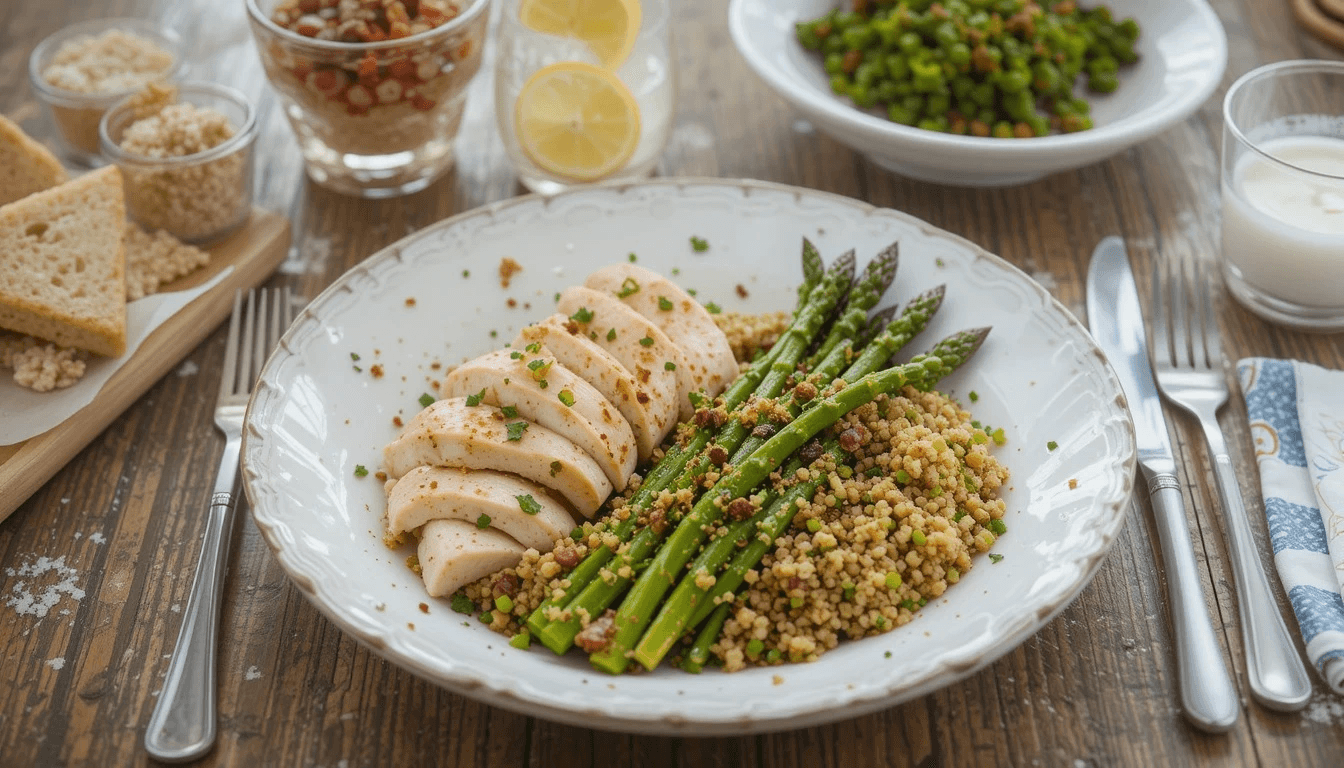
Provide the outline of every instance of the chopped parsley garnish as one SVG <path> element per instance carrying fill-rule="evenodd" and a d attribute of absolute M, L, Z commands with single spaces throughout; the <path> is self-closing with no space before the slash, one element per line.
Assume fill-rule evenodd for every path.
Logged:
<path fill-rule="evenodd" d="M 451 609 L 458 613 L 470 615 L 474 613 L 476 608 L 473 602 L 459 591 L 453 595 L 451 599 Z"/>
<path fill-rule="evenodd" d="M 522 352 L 514 351 L 510 353 L 510 358 L 516 360 L 520 359 L 524 356 Z"/>
<path fill-rule="evenodd" d="M 521 510 L 528 515 L 538 515 L 541 511 L 541 505 L 529 494 L 514 496 L 519 504 Z"/>
<path fill-rule="evenodd" d="M 720 314 L 722 311 L 721 307 L 712 301 L 705 305 L 706 310 L 711 314 Z"/>
<path fill-rule="evenodd" d="M 435 402 L 435 398 L 431 395 L 427 393 L 423 393 L 418 400 L 419 404 L 423 407 L 427 407 L 431 405 Z"/>
<path fill-rule="evenodd" d="M 936 257 L 935 262 L 938 267 L 942 267 L 946 264 L 942 258 L 937 258 Z"/>
<path fill-rule="evenodd" d="M 574 406 L 575 400 L 573 393 L 567 389 L 562 389 L 557 395 L 557 397 L 565 406 L 570 407 Z"/>
<path fill-rule="evenodd" d="M 490 338 L 495 338 L 499 335 L 498 334 L 497 330 L 491 329 L 488 334 Z"/>
<path fill-rule="evenodd" d="M 690 296 L 694 297 L 698 295 L 698 291 L 693 288 L 685 289 Z"/>
<path fill-rule="evenodd" d="M 927 538 L 923 532 L 918 530 L 914 530 L 911 535 L 911 541 L 917 546 L 924 546 L 927 542 Z"/>
<path fill-rule="evenodd" d="M 558 303 L 561 297 L 561 293 L 557 291 L 554 295 L 554 302 Z"/>
<path fill-rule="evenodd" d="M 530 647 L 530 633 L 526 630 L 522 630 L 508 641 L 510 646 L 518 649 L 525 650 Z"/>
<path fill-rule="evenodd" d="M 577 322 L 585 324 L 591 322 L 594 316 L 593 312 L 585 307 L 581 307 L 569 318 Z"/>
<path fill-rule="evenodd" d="M 670 311 L 674 308 L 674 304 L 671 300 L 664 296 L 658 296 L 658 305 L 660 310 L 665 311 Z"/>
<path fill-rule="evenodd" d="M 866 470 L 864 474 L 870 478 L 874 478 L 882 475 L 883 471 L 881 467 L 877 466 L 873 466 Z"/>
<path fill-rule="evenodd" d="M 680 275 L 680 269 L 676 267 L 672 267 L 674 268 L 671 268 L 671 274 L 674 276 Z"/>
<path fill-rule="evenodd" d="M 361 367 L 356 365 L 352 365 L 353 370 L 356 372 L 361 372 L 361 374 L 363 370 Z"/>
<path fill-rule="evenodd" d="M 888 659 L 892 657 L 892 652 L 888 650 L 884 652 L 884 658 L 888 658 Z"/>
<path fill-rule="evenodd" d="M 1000 519 L 992 519 L 989 524 L 988 527 L 991 531 L 997 535 L 1002 535 L 1006 533 L 1007 529 L 1006 524 Z"/>
<path fill-rule="evenodd" d="M 900 587 L 902 583 L 902 577 L 897 571 L 891 571 L 886 574 L 884 582 L 889 589 L 896 589 Z"/>
<path fill-rule="evenodd" d="M 366 467 L 361 464 L 357 464 L 354 469 L 354 475 L 357 477 L 364 477 L 368 475 L 368 471 Z"/>
<path fill-rule="evenodd" d="M 360 355 L 354 352 L 350 352 L 350 357 L 352 361 L 358 361 L 361 359 Z"/>
<path fill-rule="evenodd" d="M 529 344 L 524 347 L 525 351 L 529 353 L 535 354 L 539 352 L 541 348 L 541 344 L 538 342 L 534 342 Z"/>
<path fill-rule="evenodd" d="M 978 393 L 973 390 L 968 393 L 968 397 L 971 402 L 975 402 L 978 401 L 979 397 Z"/>
<path fill-rule="evenodd" d="M 895 474 L 895 477 L 898 482 L 902 484 L 909 484 L 912 479 L 908 472 L 903 469 L 899 469 Z"/>
<path fill-rule="evenodd" d="M 542 358 L 538 358 L 531 361 L 527 364 L 528 369 L 532 372 L 532 378 L 537 381 L 540 387 L 544 389 L 548 386 L 544 377 L 551 368 L 553 361 Z"/>
<path fill-rule="evenodd" d="M 477 519 L 475 523 L 478 529 L 484 529 L 488 528 L 491 522 L 491 518 L 483 512 Z"/>
<path fill-rule="evenodd" d="M 1003 446 L 1006 442 L 1006 435 L 1003 428 L 999 428 L 994 430 L 990 436 L 991 438 L 997 446 Z"/>
<path fill-rule="evenodd" d="M 1056 450 L 1058 446 L 1057 442 L 1052 440 L 1047 443 L 1047 449 L 1052 452 Z"/>
<path fill-rule="evenodd" d="M 636 263 L 638 259 L 636 252 L 630 252 L 628 255 L 628 259 L 630 263 Z"/>
<path fill-rule="evenodd" d="M 506 418 L 516 418 L 518 415 L 518 411 L 515 405 L 505 405 L 501 407 L 501 411 Z"/>
<path fill-rule="evenodd" d="M 480 405 L 480 404 L 484 398 L 486 390 L 483 388 L 480 392 L 466 396 L 466 406 L 473 407 Z"/>
<path fill-rule="evenodd" d="M 607 332 L 606 338 L 608 342 L 614 341 L 617 337 L 617 330 L 613 327 Z"/>
<path fill-rule="evenodd" d="M 650 346 L 654 344 L 654 340 L 649 336 L 645 336 L 639 340 L 639 344 L 643 346 Z"/>
<path fill-rule="evenodd" d="M 632 278 L 628 277 L 622 282 L 621 289 L 615 295 L 619 298 L 624 298 L 634 294 L 640 290 L 640 286 L 638 282 Z"/>
<path fill-rule="evenodd" d="M 520 441 L 525 431 L 529 425 L 527 421 L 518 421 L 506 423 L 507 437 L 507 441 Z"/>
<path fill-rule="evenodd" d="M 809 532 L 815 533 L 820 531 L 821 527 L 821 523 L 817 518 L 812 518 L 807 520 L 806 526 Z"/>
<path fill-rule="evenodd" d="M 998 564 L 1005 557 L 1001 554 L 995 553 L 990 553 L 988 556 L 992 563 Z"/>
<path fill-rule="evenodd" d="M 695 252 L 704 252 L 708 250 L 709 244 L 706 240 L 697 236 L 691 236 L 689 239 L 691 247 Z"/>
<path fill-rule="evenodd" d="M 466 269 L 465 268 L 462 272 L 462 277 L 465 278 L 469 278 L 470 276 L 470 271 Z"/>
<path fill-rule="evenodd" d="M 571 531 L 570 536 L 572 540 L 577 542 L 582 540 L 584 536 L 582 528 L 577 527 Z"/>
<path fill-rule="evenodd" d="M 708 398 L 698 391 L 688 392 L 687 396 L 693 407 L 698 410 L 708 403 Z"/>
<path fill-rule="evenodd" d="M 544 389 L 548 388 L 549 384 L 550 383 L 544 378 L 537 381 L 539 388 Z"/>
<path fill-rule="evenodd" d="M 561 471 L 562 467 L 561 463 L 557 460 L 551 462 L 549 466 L 550 476 L 554 477 Z"/>
<path fill-rule="evenodd" d="M 675 371 L 677 366 L 674 362 L 670 361 L 666 361 L 664 366 L 665 370 L 670 371 Z"/>

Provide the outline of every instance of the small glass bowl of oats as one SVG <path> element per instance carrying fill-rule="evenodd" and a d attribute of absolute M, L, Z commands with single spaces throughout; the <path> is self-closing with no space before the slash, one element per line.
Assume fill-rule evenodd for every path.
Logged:
<path fill-rule="evenodd" d="M 128 217 L 148 231 L 163 230 L 187 243 L 205 244 L 222 238 L 244 225 L 252 214 L 254 147 L 257 131 L 254 109 L 243 94 L 229 87 L 211 83 L 185 83 L 175 86 L 151 85 L 115 104 L 104 116 L 100 127 L 101 153 L 121 169 Z"/>
<path fill-rule="evenodd" d="M 365 197 L 389 197 L 421 190 L 454 166 L 454 141 L 463 117 L 469 84 L 479 69 L 488 21 L 488 0 L 246 0 L 250 22 L 268 78 L 279 94 L 301 149 L 308 175 L 317 183 L 335 191 Z"/>
<path fill-rule="evenodd" d="M 29 71 L 32 87 L 46 107 L 54 123 L 66 154 L 72 162 L 90 167 L 105 163 L 100 156 L 99 123 L 105 111 L 132 92 L 152 82 L 176 80 L 185 68 L 181 39 L 174 32 L 143 19 L 113 18 L 94 20 L 69 26 L 46 38 L 34 50 L 29 59 Z"/>

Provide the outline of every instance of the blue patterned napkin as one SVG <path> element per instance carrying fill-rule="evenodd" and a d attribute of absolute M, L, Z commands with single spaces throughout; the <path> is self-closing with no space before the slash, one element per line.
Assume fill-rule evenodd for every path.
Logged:
<path fill-rule="evenodd" d="M 1308 655 L 1335 693 L 1344 693 L 1344 457 L 1344 373 L 1304 363 L 1263 358 L 1239 360 L 1238 369 L 1247 406 L 1276 566 L 1301 628 Z"/>

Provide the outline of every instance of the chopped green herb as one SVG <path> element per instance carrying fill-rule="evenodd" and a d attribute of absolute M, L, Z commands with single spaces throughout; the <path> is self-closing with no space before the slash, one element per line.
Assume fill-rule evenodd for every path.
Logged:
<path fill-rule="evenodd" d="M 902 583 L 902 578 L 899 573 L 895 571 L 891 571 L 886 574 L 885 581 L 886 586 L 890 589 L 896 589 L 900 587 Z"/>
<path fill-rule="evenodd" d="M 359 354 L 352 352 L 351 351 L 350 356 L 350 357 L 352 361 L 358 361 L 361 359 Z"/>
<path fill-rule="evenodd" d="M 884 652 L 884 658 L 888 658 L 888 659 L 892 657 L 892 652 L 888 650 Z"/>
<path fill-rule="evenodd" d="M 753 638 L 747 643 L 746 652 L 749 657 L 756 658 L 764 649 L 764 643 L 758 638 Z"/>
<path fill-rule="evenodd" d="M 995 535 L 1003 535 L 1007 530 L 1006 524 L 1000 519 L 992 519 L 987 526 Z"/>
<path fill-rule="evenodd" d="M 907 599 L 900 602 L 901 607 L 913 612 L 917 607 L 915 603 L 911 599 Z"/>
<path fill-rule="evenodd" d="M 706 310 L 711 314 L 720 314 L 722 311 L 721 307 L 712 301 L 705 305 Z"/>
<path fill-rule="evenodd" d="M 549 385 L 548 381 L 544 378 L 537 381 L 539 388 L 543 389 L 547 389 Z"/>
<path fill-rule="evenodd" d="M 927 539 L 925 535 L 922 531 L 916 530 L 911 533 L 911 541 L 917 546 L 923 546 L 927 543 Z"/>
<path fill-rule="evenodd" d="M 352 365 L 353 370 L 356 372 L 361 372 L 362 374 L 363 369 L 359 366 L 354 366 Z"/>
<path fill-rule="evenodd" d="M 466 406 L 473 407 L 480 405 L 484 398 L 486 391 L 484 387 L 480 392 L 466 396 Z M 423 402 L 423 396 L 422 398 L 422 404 Z"/>
<path fill-rule="evenodd" d="M 841 584 L 844 599 L 849 600 L 854 597 L 856 588 L 852 582 L 846 581 Z"/>
<path fill-rule="evenodd" d="M 704 239 L 696 236 L 692 236 L 689 238 L 692 249 L 696 252 L 703 252 L 708 250 L 710 244 Z"/>
<path fill-rule="evenodd" d="M 630 263 L 636 263 L 638 259 L 636 252 L 630 252 L 628 255 L 628 259 Z"/>
<path fill-rule="evenodd" d="M 680 274 L 680 269 L 676 267 L 672 267 L 674 268 L 671 268 L 671 273 L 674 277 Z"/>
<path fill-rule="evenodd" d="M 510 646 L 518 649 L 525 650 L 530 647 L 530 634 L 527 630 L 522 630 L 508 641 Z"/>
<path fill-rule="evenodd" d="M 995 553 L 989 553 L 989 558 L 991 562 L 996 564 L 1000 562 L 1005 557 L 1001 554 Z"/>
<path fill-rule="evenodd" d="M 782 656 L 781 652 L 776 648 L 771 648 L 766 654 L 766 661 L 772 664 L 778 662 Z"/>
<path fill-rule="evenodd" d="M 557 460 L 558 461 L 552 461 L 549 466 L 549 472 L 551 477 L 554 477 L 561 471 L 562 467 L 561 463 Z"/>
<path fill-rule="evenodd" d="M 501 595 L 495 598 L 495 603 L 496 609 L 506 614 L 510 613 L 514 606 L 512 599 L 507 595 Z"/>
<path fill-rule="evenodd" d="M 999 428 L 992 431 L 991 437 L 997 446 L 1003 446 L 1006 442 L 1006 435 L 1003 428 Z"/>
<path fill-rule="evenodd" d="M 541 344 L 538 342 L 534 342 L 529 344 L 524 347 L 525 351 L 532 354 L 535 354 L 539 352 L 541 348 Z"/>
<path fill-rule="evenodd" d="M 674 304 L 671 300 L 664 296 L 658 296 L 658 305 L 660 310 L 665 311 L 670 311 L 674 308 Z"/>
<path fill-rule="evenodd" d="M 527 363 L 527 367 L 532 373 L 532 378 L 539 383 L 543 382 L 546 374 L 551 368 L 553 361 L 542 358 L 536 358 Z M 542 388 L 547 387 L 543 383 Z"/>
<path fill-rule="evenodd" d="M 570 318 L 576 322 L 585 324 L 591 322 L 594 316 L 594 313 L 585 307 L 580 307 Z"/>
<path fill-rule="evenodd" d="M 450 606 L 453 611 L 462 614 L 470 615 L 474 613 L 476 608 L 473 602 L 462 593 L 458 592 L 453 595 L 451 599 Z"/>
<path fill-rule="evenodd" d="M 935 497 L 939 497 L 943 495 L 943 490 L 940 486 L 936 485 L 930 489 L 930 493 Z"/>
<path fill-rule="evenodd" d="M 497 330 L 491 329 L 488 334 L 490 338 L 497 338 L 498 334 Z"/>
<path fill-rule="evenodd" d="M 614 327 L 610 329 L 606 335 L 606 338 L 608 342 L 614 341 L 617 337 L 617 332 Z"/>
<path fill-rule="evenodd" d="M 465 278 L 469 278 L 470 276 L 470 271 L 466 269 L 465 268 L 462 272 L 462 277 Z"/>
<path fill-rule="evenodd" d="M 978 393 L 973 390 L 968 393 L 968 397 L 971 402 L 977 402 L 979 398 Z"/>
<path fill-rule="evenodd" d="M 874 621 L 874 626 L 879 629 L 885 628 L 887 621 L 885 617 L 879 615 Z"/>
<path fill-rule="evenodd" d="M 705 395 L 698 391 L 693 391 L 686 394 L 693 407 L 698 410 L 708 404 L 708 399 Z"/>
<path fill-rule="evenodd" d="M 483 613 L 478 616 L 478 620 L 482 623 L 487 625 L 493 623 L 493 612 L 488 611 Z"/>
<path fill-rule="evenodd" d="M 664 366 L 665 370 L 670 371 L 675 371 L 677 367 L 675 363 L 671 361 L 666 361 Z"/>
<path fill-rule="evenodd" d="M 938 267 L 942 267 L 946 264 L 942 258 L 937 258 L 936 257 L 935 262 Z"/>
<path fill-rule="evenodd" d="M 1056 450 L 1058 446 L 1057 442 L 1052 440 L 1052 441 L 1047 442 L 1047 449 L 1052 452 Z"/>
<path fill-rule="evenodd" d="M 882 468 L 878 466 L 874 466 L 866 470 L 864 474 L 868 477 L 873 478 L 877 477 L 883 474 Z"/>
<path fill-rule="evenodd" d="M 368 475 L 368 471 L 366 467 L 361 464 L 357 464 L 354 470 L 354 475 L 357 477 L 364 477 Z"/>
<path fill-rule="evenodd" d="M 796 609 L 801 607 L 804 603 L 804 599 L 801 597 L 792 597 L 790 600 L 790 604 L 791 608 Z"/>
<path fill-rule="evenodd" d="M 899 469 L 895 474 L 895 479 L 902 484 L 909 484 L 912 479 L 908 472 L 903 469 Z"/>
<path fill-rule="evenodd" d="M 977 431 L 972 434 L 972 442 L 975 444 L 983 444 L 987 443 L 989 439 L 987 435 L 982 431 Z"/>
<path fill-rule="evenodd" d="M 520 352 L 514 351 L 510 353 L 510 358 L 514 360 L 522 359 L 524 355 Z"/>
<path fill-rule="evenodd" d="M 554 300 L 557 304 L 561 297 L 561 292 L 556 292 L 554 295 Z"/>
<path fill-rule="evenodd" d="M 643 346 L 650 346 L 654 344 L 654 340 L 649 336 L 645 336 L 639 340 L 639 344 Z"/>
<path fill-rule="evenodd" d="M 506 423 L 507 437 L 507 441 L 520 441 L 525 431 L 529 425 L 527 421 L 518 421 Z"/>
<path fill-rule="evenodd" d="M 515 405 L 505 405 L 501 407 L 502 414 L 507 418 L 516 418 L 518 415 L 518 411 Z"/>
<path fill-rule="evenodd" d="M 698 291 L 693 288 L 685 289 L 690 296 L 694 297 L 698 295 Z"/>
<path fill-rule="evenodd" d="M 820 531 L 821 527 L 821 523 L 817 518 L 807 519 L 806 526 L 809 532 L 815 533 Z"/>
<path fill-rule="evenodd" d="M 946 571 L 946 578 L 949 583 L 955 583 L 959 581 L 960 575 L 959 570 L 955 568 L 948 568 Z"/>
<path fill-rule="evenodd" d="M 475 524 L 478 529 L 484 529 L 488 528 L 491 522 L 491 517 L 483 513 L 477 518 Z"/>
<path fill-rule="evenodd" d="M 634 294 L 640 290 L 640 286 L 638 282 L 632 278 L 628 277 L 622 282 L 621 289 L 615 295 L 619 298 L 624 298 Z"/>
<path fill-rule="evenodd" d="M 514 496 L 519 503 L 521 511 L 529 515 L 538 515 L 541 511 L 541 505 L 529 494 Z"/>
<path fill-rule="evenodd" d="M 572 407 L 576 401 L 573 394 L 569 389 L 563 389 L 557 394 L 557 398 L 567 407 Z"/>
<path fill-rule="evenodd" d="M 968 513 L 964 510 L 960 510 L 954 514 L 953 518 L 953 522 L 958 522 L 965 517 Z"/>
<path fill-rule="evenodd" d="M 435 398 L 431 395 L 427 393 L 423 393 L 418 400 L 419 404 L 423 407 L 427 407 L 435 402 Z"/>

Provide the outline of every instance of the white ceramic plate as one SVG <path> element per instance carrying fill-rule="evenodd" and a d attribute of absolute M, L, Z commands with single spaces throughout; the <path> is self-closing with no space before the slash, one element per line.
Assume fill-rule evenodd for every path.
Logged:
<path fill-rule="evenodd" d="M 315 299 L 286 335 L 264 371 L 249 411 L 243 456 L 246 488 L 257 525 L 294 582 L 330 619 L 379 654 L 435 683 L 495 705 L 582 726 L 660 733 L 725 734 L 789 728 L 859 715 L 910 699 L 965 677 L 1017 646 L 1063 608 L 1090 580 L 1122 524 L 1134 476 L 1133 429 L 1116 380 L 1081 324 L 1022 272 L 967 242 L 894 211 L 827 194 L 758 182 L 664 180 L 504 201 L 440 222 L 368 258 Z M 977 391 L 976 418 L 1005 427 L 1010 441 L 998 454 L 1013 472 L 998 565 L 984 558 L 942 599 L 932 602 L 907 626 L 880 637 L 843 644 L 816 663 L 693 676 L 673 668 L 613 678 L 591 670 L 580 654 L 559 658 L 544 649 L 517 650 L 487 628 L 427 595 L 404 563 L 409 551 L 390 552 L 380 540 L 383 494 L 374 476 L 355 477 L 356 464 L 377 470 L 383 446 L 397 434 L 392 418 L 413 416 L 436 373 L 431 362 L 456 363 L 509 341 L 520 326 L 549 313 L 556 290 L 581 281 L 592 269 L 637 253 L 640 264 L 661 271 L 731 311 L 792 308 L 801 235 L 812 239 L 828 259 L 853 246 L 864 260 L 896 239 L 901 243 L 901 268 L 884 304 L 895 303 L 942 282 L 949 286 L 944 307 L 913 347 L 922 349 L 953 330 L 992 324 L 993 333 L 971 364 L 942 384 L 954 395 Z M 507 255 L 524 267 L 505 291 L 496 268 Z M 695 254 L 687 241 L 693 234 L 710 242 L 708 253 Z M 369 375 L 373 364 L 384 367 L 381 379 Z"/>
<path fill-rule="evenodd" d="M 1111 0 L 1107 2 L 1118 18 L 1133 17 L 1140 23 L 1139 63 L 1121 69 L 1121 86 L 1111 95 L 1088 95 L 1096 127 L 1079 133 L 1020 140 L 1010 140 L 951 135 L 900 125 L 855 107 L 849 99 L 832 93 L 818 54 L 802 49 L 793 30 L 797 22 L 817 18 L 837 5 L 838 0 L 732 0 L 728 22 L 736 46 L 756 74 L 826 134 L 866 155 L 883 167 L 912 178 L 960 186 L 998 186 L 1025 183 L 1053 173 L 1098 162 L 1159 133 L 1189 117 L 1217 89 L 1227 62 L 1226 36 L 1218 18 L 1204 0 Z"/>

